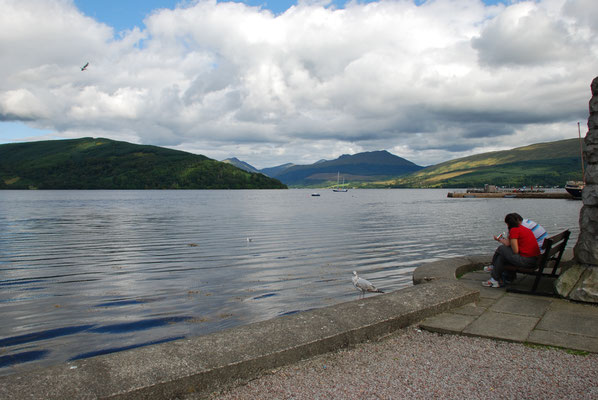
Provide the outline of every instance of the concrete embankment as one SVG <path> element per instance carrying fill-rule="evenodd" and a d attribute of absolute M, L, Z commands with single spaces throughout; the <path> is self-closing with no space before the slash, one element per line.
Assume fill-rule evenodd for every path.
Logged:
<path fill-rule="evenodd" d="M 449 192 L 446 197 L 453 198 L 509 198 L 550 199 L 568 199 L 572 200 L 575 198 L 566 192 L 501 192 L 479 193 L 453 192 Z"/>
<path fill-rule="evenodd" d="M 431 316 L 477 300 L 480 292 L 462 285 L 455 280 L 455 274 L 459 275 L 479 267 L 487 259 L 480 257 L 462 257 L 432 263 L 413 274 L 415 283 L 430 282 L 389 293 L 256 323 L 205 336 L 181 340 L 77 361 L 24 373 L 0 377 L 0 399 L 42 398 L 51 399 L 105 398 L 132 399 L 183 397 L 189 393 L 206 394 L 236 382 L 252 379 L 265 371 L 310 357 L 383 336 Z"/>

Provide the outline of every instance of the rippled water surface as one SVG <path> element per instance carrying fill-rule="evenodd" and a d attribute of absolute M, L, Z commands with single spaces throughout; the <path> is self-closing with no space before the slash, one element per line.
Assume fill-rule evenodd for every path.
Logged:
<path fill-rule="evenodd" d="M 247 191 L 0 191 L 0 375 L 65 361 L 208 333 L 269 318 L 356 299 L 358 294 L 349 282 L 353 269 L 387 292 L 411 285 L 412 269 L 428 261 L 457 256 L 492 252 L 496 245 L 491 236 L 505 230 L 504 214 L 514 211 L 540 222 L 552 234 L 569 227 L 573 233 L 569 243 L 574 246 L 578 232 L 579 201 L 514 199 L 447 199 L 447 190 L 402 190 L 351 190 L 344 194 L 321 189 L 319 197 L 312 197 L 309 190 Z"/>

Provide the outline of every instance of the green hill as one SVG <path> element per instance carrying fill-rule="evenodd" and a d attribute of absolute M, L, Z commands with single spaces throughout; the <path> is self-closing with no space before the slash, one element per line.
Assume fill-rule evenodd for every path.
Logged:
<path fill-rule="evenodd" d="M 0 189 L 242 189 L 287 188 L 281 182 L 258 173 L 249 173 L 229 164 L 213 160 L 203 156 L 155 146 L 139 145 L 102 138 L 82 138 L 80 139 L 31 142 L 0 145 Z"/>
<path fill-rule="evenodd" d="M 454 160 L 431 166 L 412 174 L 397 178 L 396 180 L 382 183 L 388 186 L 401 187 L 449 187 L 453 188 L 474 187 L 482 187 L 486 184 L 517 187 L 524 186 L 562 186 L 569 180 L 581 180 L 580 148 L 578 139 L 569 139 L 554 142 L 542 143 L 527 146 L 504 151 L 484 153 Z"/>

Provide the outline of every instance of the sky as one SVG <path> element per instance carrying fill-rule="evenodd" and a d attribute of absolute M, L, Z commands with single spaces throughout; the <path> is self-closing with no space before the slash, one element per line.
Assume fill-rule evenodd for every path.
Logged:
<path fill-rule="evenodd" d="M 578 121 L 585 136 L 591 80 L 598 75 L 598 5 L 595 0 L 406 0 L 352 1 L 302 0 L 298 1 L 134 0 L 0 0 L 0 143 L 88 137 L 102 137 L 183 150 L 221 160 L 234 156 L 260 169 L 285 163 L 306 164 L 364 151 L 385 150 L 424 166 L 478 153 L 576 137 Z"/>

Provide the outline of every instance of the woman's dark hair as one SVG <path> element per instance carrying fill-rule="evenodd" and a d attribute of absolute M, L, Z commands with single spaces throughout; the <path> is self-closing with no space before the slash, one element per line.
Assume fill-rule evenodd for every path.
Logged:
<path fill-rule="evenodd" d="M 523 219 L 520 214 L 516 213 L 512 213 L 518 220 L 519 221 L 523 221 Z"/>
<path fill-rule="evenodd" d="M 519 221 L 518 214 L 514 213 L 510 213 L 505 216 L 505 222 L 507 225 L 509 229 L 514 228 L 519 226 Z"/>

